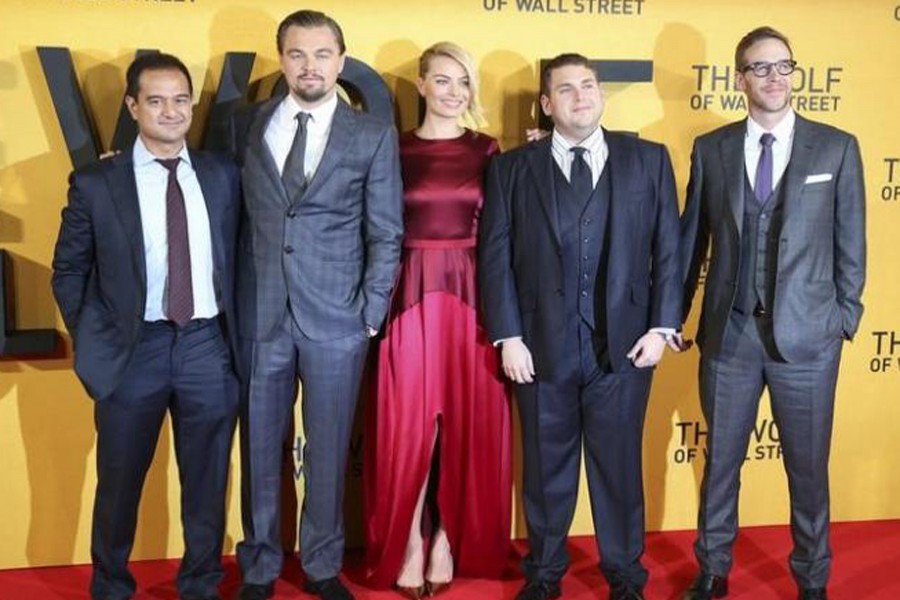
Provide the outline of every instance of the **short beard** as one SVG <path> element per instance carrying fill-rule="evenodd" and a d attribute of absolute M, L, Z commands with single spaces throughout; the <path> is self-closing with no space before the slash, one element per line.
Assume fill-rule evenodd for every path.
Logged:
<path fill-rule="evenodd" d="M 310 103 L 315 103 L 327 96 L 329 90 L 322 88 L 311 90 L 302 89 L 298 87 L 292 90 L 296 96 L 305 102 Z"/>
<path fill-rule="evenodd" d="M 789 91 L 786 95 L 783 103 L 773 108 L 768 107 L 761 102 L 753 104 L 762 111 L 768 113 L 778 113 L 784 110 L 791 105 L 792 93 Z M 748 101 L 750 100 L 748 97 Z"/>

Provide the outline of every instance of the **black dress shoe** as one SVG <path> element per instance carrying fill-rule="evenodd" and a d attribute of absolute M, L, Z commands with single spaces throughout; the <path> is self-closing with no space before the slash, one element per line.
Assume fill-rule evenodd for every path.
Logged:
<path fill-rule="evenodd" d="M 826 588 L 806 588 L 800 590 L 799 597 L 798 595 L 799 600 L 827 600 Z"/>
<path fill-rule="evenodd" d="M 274 595 L 274 583 L 264 584 L 255 584 L 245 583 L 240 588 L 237 596 L 237 600 L 266 600 Z"/>
<path fill-rule="evenodd" d="M 610 585 L 609 600 L 645 600 L 641 588 L 627 583 L 615 583 Z"/>
<path fill-rule="evenodd" d="M 356 600 L 350 592 L 336 576 L 332 578 L 316 581 L 307 581 L 304 586 L 305 591 L 318 596 L 324 600 Z"/>
<path fill-rule="evenodd" d="M 518 593 L 515 600 L 552 600 L 560 597 L 561 591 L 559 584 L 555 582 L 537 581 L 533 581 L 526 584 Z"/>
<path fill-rule="evenodd" d="M 727 576 L 719 576 L 708 573 L 701 572 L 695 579 L 684 595 L 683 600 L 710 600 L 714 598 L 721 598 L 727 595 L 728 591 L 728 583 Z"/>

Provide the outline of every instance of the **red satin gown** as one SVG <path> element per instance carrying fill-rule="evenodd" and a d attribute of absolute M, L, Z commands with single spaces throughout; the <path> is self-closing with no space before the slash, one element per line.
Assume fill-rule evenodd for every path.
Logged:
<path fill-rule="evenodd" d="M 423 140 L 410 131 L 400 137 L 400 155 L 403 174 L 406 230 L 400 272 L 385 333 L 379 349 L 374 396 L 368 403 L 364 478 L 367 548 L 367 579 L 374 588 L 391 586 L 400 572 L 417 498 L 431 467 L 433 444 L 440 446 L 436 501 L 454 558 L 455 576 L 499 578 L 508 559 L 511 512 L 511 441 L 509 391 L 502 377 L 499 358 L 478 321 L 476 279 L 476 231 L 483 200 L 483 178 L 489 158 L 500 150 L 495 139 L 468 130 L 459 138 L 447 140 Z"/>

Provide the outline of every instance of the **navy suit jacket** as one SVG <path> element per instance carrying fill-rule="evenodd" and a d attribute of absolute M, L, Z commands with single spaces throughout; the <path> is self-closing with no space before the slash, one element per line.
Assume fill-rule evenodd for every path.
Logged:
<path fill-rule="evenodd" d="M 562 255 L 550 136 L 495 158 L 489 168 L 485 204 L 479 231 L 479 278 L 486 324 L 491 341 L 520 335 L 531 352 L 538 378 L 550 377 L 565 341 L 566 323 Z M 597 296 L 596 302 L 606 302 L 606 333 L 612 370 L 621 371 L 633 368 L 625 354 L 650 327 L 680 327 L 682 288 L 679 267 L 679 225 L 677 199 L 670 159 L 664 146 L 626 135 L 603 131 L 610 152 L 605 168 L 609 170 L 612 192 L 608 215 L 609 248 L 605 297 Z"/>
<path fill-rule="evenodd" d="M 146 272 L 144 242 L 131 149 L 73 172 L 69 180 L 68 205 L 62 210 L 62 221 L 53 259 L 52 288 L 66 325 L 73 339 L 75 358 L 75 370 L 91 397 L 101 399 L 115 392 L 138 340 L 146 303 Z M 211 231 L 215 289 L 217 301 L 225 316 L 232 350 L 236 328 L 234 305 L 235 252 L 240 202 L 239 172 L 233 161 L 223 155 L 190 151 L 190 157 L 206 202 Z"/>

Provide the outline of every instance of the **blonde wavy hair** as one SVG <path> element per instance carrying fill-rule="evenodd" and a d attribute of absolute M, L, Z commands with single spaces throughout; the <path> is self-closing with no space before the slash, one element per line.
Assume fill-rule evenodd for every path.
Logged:
<path fill-rule="evenodd" d="M 470 95 L 467 109 L 462 119 L 477 128 L 486 125 L 483 110 L 479 98 L 479 84 L 478 73 L 472 56 L 460 46 L 452 42 L 443 41 L 434 44 L 425 50 L 419 58 L 419 78 L 424 79 L 427 74 L 432 59 L 441 56 L 452 59 L 462 67 L 468 78 Z"/>

